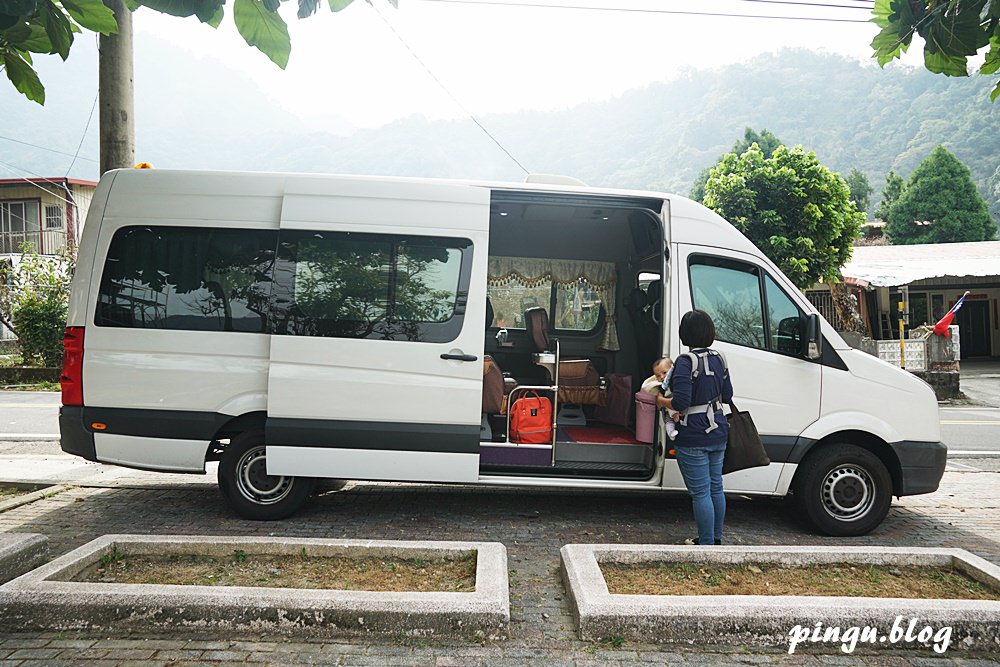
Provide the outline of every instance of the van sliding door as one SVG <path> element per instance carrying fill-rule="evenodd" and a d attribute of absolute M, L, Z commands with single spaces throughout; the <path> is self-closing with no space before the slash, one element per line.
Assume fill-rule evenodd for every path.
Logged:
<path fill-rule="evenodd" d="M 268 474 L 377 480 L 470 482 L 478 479 L 489 196 L 488 190 L 453 185 L 319 178 L 297 183 L 284 197 L 274 290 L 266 433 Z"/>

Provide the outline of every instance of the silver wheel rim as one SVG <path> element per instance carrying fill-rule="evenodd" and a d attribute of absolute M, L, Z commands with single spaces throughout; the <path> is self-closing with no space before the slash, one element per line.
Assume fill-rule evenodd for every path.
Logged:
<path fill-rule="evenodd" d="M 267 475 L 266 470 L 266 453 L 265 446 L 261 445 L 250 449 L 239 458 L 236 465 L 236 485 L 241 495 L 248 500 L 258 505 L 270 505 L 281 501 L 292 491 L 294 477 Z"/>
<path fill-rule="evenodd" d="M 821 498 L 824 508 L 829 515 L 839 521 L 847 522 L 856 521 L 869 513 L 875 501 L 875 484 L 870 474 L 864 468 L 854 465 L 841 465 L 829 471 L 823 480 L 820 490 Z"/>

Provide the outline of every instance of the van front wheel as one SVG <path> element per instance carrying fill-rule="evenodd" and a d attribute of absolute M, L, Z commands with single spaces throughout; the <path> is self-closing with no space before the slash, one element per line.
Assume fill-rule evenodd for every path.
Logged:
<path fill-rule="evenodd" d="M 888 471 L 880 459 L 868 450 L 849 444 L 835 444 L 825 446 L 809 455 L 801 464 L 795 479 L 793 489 L 796 503 L 820 531 L 833 536 L 858 536 L 867 534 L 882 522 L 889 510 L 892 494 L 892 482 Z"/>
<path fill-rule="evenodd" d="M 247 519 L 269 521 L 285 518 L 297 511 L 310 495 L 315 482 L 313 478 L 273 475 L 269 475 L 266 470 L 266 450 L 263 431 L 248 431 L 234 438 L 221 456 L 218 471 L 218 481 L 221 492 L 230 506 L 241 516 Z"/>

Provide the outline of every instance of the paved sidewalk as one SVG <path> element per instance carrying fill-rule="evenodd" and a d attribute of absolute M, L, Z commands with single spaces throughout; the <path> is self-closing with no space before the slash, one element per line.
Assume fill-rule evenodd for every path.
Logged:
<path fill-rule="evenodd" d="M 407 639 L 287 642 L 275 637 L 195 637 L 186 632 L 168 638 L 78 637 L 75 633 L 19 635 L 0 634 L 0 665 L 82 664 L 87 666 L 140 664 L 219 665 L 253 661 L 276 664 L 404 665 L 613 665 L 690 663 L 716 665 L 752 663 L 874 665 L 1000 665 L 985 655 L 978 661 L 925 651 L 883 651 L 876 654 L 847 656 L 832 646 L 790 657 L 777 650 L 591 644 L 578 641 L 559 574 L 559 547 L 572 542 L 677 543 L 694 532 L 689 500 L 676 495 L 392 484 L 360 484 L 316 498 L 299 514 L 283 522 L 264 523 L 241 520 L 226 510 L 212 477 L 183 476 L 115 470 L 102 486 L 74 487 L 63 493 L 0 514 L 0 532 L 38 532 L 49 536 L 54 554 L 62 553 L 104 533 L 271 535 L 341 538 L 487 540 L 504 542 L 510 558 L 512 639 L 491 645 Z M 786 502 L 769 499 L 730 498 L 726 541 L 733 544 L 818 544 L 834 549 L 841 545 L 961 546 L 1000 565 L 1000 472 L 946 472 L 940 492 L 897 500 L 884 524 L 870 536 L 843 540 L 816 535 L 805 529 Z M 79 483 L 100 484 L 102 466 L 67 468 Z M 29 456 L 20 463 L 31 471 Z M 10 479 L 2 469 L 0 479 Z"/>

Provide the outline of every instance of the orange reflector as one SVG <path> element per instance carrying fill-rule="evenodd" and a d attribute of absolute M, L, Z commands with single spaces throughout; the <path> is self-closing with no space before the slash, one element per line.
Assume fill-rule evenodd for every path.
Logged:
<path fill-rule="evenodd" d="M 670 449 L 668 452 L 670 456 L 676 456 L 676 450 L 674 449 Z"/>
<path fill-rule="evenodd" d="M 150 163 L 146 162 L 140 162 L 133 167 L 136 169 L 152 169 L 153 167 Z"/>
<path fill-rule="evenodd" d="M 91 424 L 91 426 L 94 430 L 100 430 L 102 431 L 107 429 L 107 425 L 105 423 L 95 422 Z"/>

